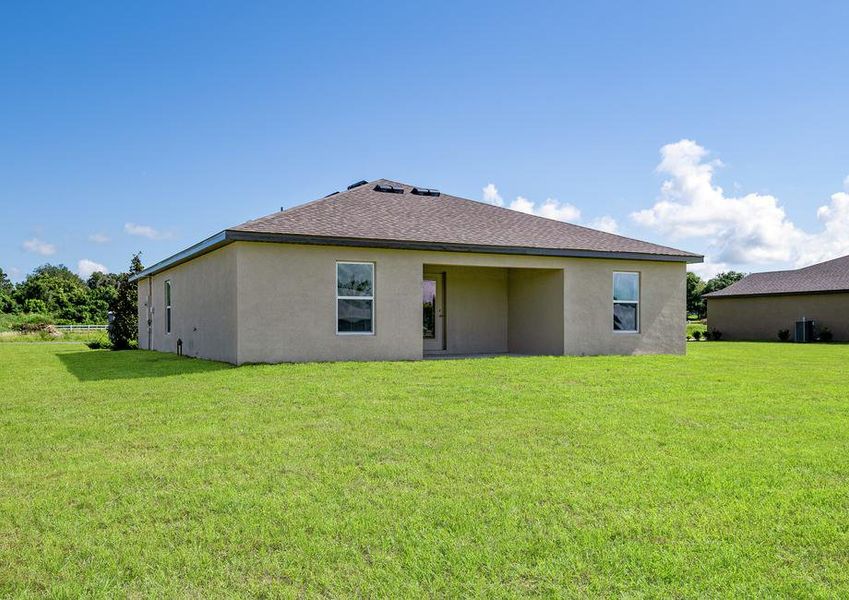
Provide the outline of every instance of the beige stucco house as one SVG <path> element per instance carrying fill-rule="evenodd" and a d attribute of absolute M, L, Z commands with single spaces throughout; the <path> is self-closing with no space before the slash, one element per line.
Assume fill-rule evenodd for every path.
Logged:
<path fill-rule="evenodd" d="M 708 327 L 722 332 L 723 339 L 736 340 L 777 340 L 779 330 L 789 330 L 791 340 L 811 341 L 827 327 L 835 341 L 849 341 L 849 255 L 836 259 L 795 270 L 753 273 L 724 289 L 706 295 Z M 811 330 L 806 334 L 801 322 L 810 323 Z"/>
<path fill-rule="evenodd" d="M 185 355 L 240 364 L 258 362 L 419 359 L 426 356 L 512 353 L 547 355 L 684 353 L 685 263 L 701 261 L 698 255 L 386 180 L 354 183 L 345 191 L 227 229 L 137 274 L 139 301 L 139 347 L 175 353 L 179 345 Z"/>

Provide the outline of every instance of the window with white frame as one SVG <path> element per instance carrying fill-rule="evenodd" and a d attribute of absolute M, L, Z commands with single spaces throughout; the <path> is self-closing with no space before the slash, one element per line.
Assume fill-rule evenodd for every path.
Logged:
<path fill-rule="evenodd" d="M 171 293 L 171 280 L 166 280 L 164 284 L 165 306 L 165 325 L 166 333 L 171 334 L 172 318 Z"/>
<path fill-rule="evenodd" d="M 635 272 L 613 272 L 613 329 L 617 332 L 626 332 L 635 333 L 639 331 L 640 274 Z"/>
<path fill-rule="evenodd" d="M 337 334 L 374 334 L 374 263 L 366 262 L 336 262 L 336 300 Z"/>

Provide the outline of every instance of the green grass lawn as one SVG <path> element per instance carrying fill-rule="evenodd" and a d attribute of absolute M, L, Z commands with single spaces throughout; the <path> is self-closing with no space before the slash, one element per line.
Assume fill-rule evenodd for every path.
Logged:
<path fill-rule="evenodd" d="M 63 332 L 58 336 L 55 337 L 45 332 L 29 332 L 25 333 L 12 331 L 8 331 L 0 332 L 0 343 L 17 342 L 77 342 L 84 343 L 97 341 L 106 344 L 108 343 L 108 332 L 101 330 L 93 331 L 81 331 Z"/>
<path fill-rule="evenodd" d="M 7 342 L 22 342 L 69 341 L 81 342 L 104 341 L 108 340 L 108 333 L 104 330 L 82 331 L 67 332 L 63 331 L 55 337 L 44 331 L 29 332 L 23 333 L 16 328 L 23 323 L 33 323 L 37 322 L 48 323 L 56 322 L 50 314 L 8 314 L 0 313 L 0 343 Z"/>
<path fill-rule="evenodd" d="M 1 344 L 0 353 L 0 596 L 407 596 L 640 595 L 655 596 L 846 596 L 849 592 L 849 396 L 844 378 L 849 360 L 849 346 L 727 343 L 689 344 L 687 357 L 506 358 L 398 363 L 321 364 L 235 367 L 155 353 L 91 351 L 81 345 Z"/>
<path fill-rule="evenodd" d="M 695 331 L 699 331 L 703 335 L 707 329 L 706 323 L 703 321 L 688 321 L 686 325 L 686 335 L 692 338 Z"/>

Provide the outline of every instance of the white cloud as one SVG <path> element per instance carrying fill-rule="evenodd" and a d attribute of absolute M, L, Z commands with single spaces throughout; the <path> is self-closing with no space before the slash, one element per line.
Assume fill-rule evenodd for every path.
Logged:
<path fill-rule="evenodd" d="M 775 195 L 752 193 L 738 197 L 728 195 L 713 180 L 716 169 L 723 165 L 719 160 L 707 160 L 709 152 L 693 140 L 684 140 L 661 147 L 661 161 L 656 170 L 670 177 L 662 184 L 660 196 L 652 207 L 630 214 L 635 222 L 676 239 L 687 238 L 703 238 L 709 242 L 703 271 L 728 269 L 745 265 L 781 264 L 803 266 L 849 253 L 849 193 L 841 192 L 832 195 L 830 204 L 818 208 L 817 215 L 824 229 L 816 233 L 804 232 L 791 221 Z"/>
<path fill-rule="evenodd" d="M 129 222 L 124 225 L 125 232 L 130 235 L 145 237 L 153 240 L 170 238 L 171 236 L 170 232 L 161 232 L 150 226 L 137 224 Z"/>
<path fill-rule="evenodd" d="M 702 279 L 707 280 L 712 278 L 720 273 L 732 270 L 734 270 L 729 264 L 720 262 L 713 262 L 710 258 L 706 257 L 702 263 L 697 263 L 688 265 L 688 270 L 693 272 L 700 276 Z"/>
<path fill-rule="evenodd" d="M 847 175 L 843 182 L 844 190 L 848 192 L 849 192 L 849 175 Z"/>
<path fill-rule="evenodd" d="M 708 237 L 717 261 L 735 263 L 780 262 L 792 259 L 791 247 L 799 241 L 800 232 L 787 218 L 784 210 L 773 196 L 754 193 L 739 197 L 727 197 L 722 188 L 713 183 L 714 170 L 722 164 L 718 161 L 706 161 L 708 151 L 693 141 L 687 139 L 661 147 L 662 160 L 656 169 L 670 176 L 662 185 L 660 198 L 652 208 L 632 213 L 632 217 L 638 224 L 653 228 L 674 238 Z"/>
<path fill-rule="evenodd" d="M 488 183 L 482 190 L 483 194 L 483 198 L 485 202 L 498 206 L 503 206 L 503 199 L 499 193 L 497 187 L 492 183 Z"/>
<path fill-rule="evenodd" d="M 589 223 L 589 227 L 610 233 L 618 233 L 619 227 L 617 222 L 612 216 L 604 215 L 593 220 Z"/>
<path fill-rule="evenodd" d="M 517 198 L 509 204 L 509 209 L 528 214 L 534 214 L 534 203 L 522 196 L 517 196 Z"/>
<path fill-rule="evenodd" d="M 8 275 L 12 280 L 16 280 L 20 277 L 22 273 L 21 269 L 20 269 L 16 267 L 11 267 L 8 271 Z"/>
<path fill-rule="evenodd" d="M 562 221 L 575 221 L 580 219 L 581 213 L 578 208 L 568 203 L 562 203 L 555 199 L 549 198 L 544 201 L 539 207 L 532 201 L 522 196 L 518 196 L 515 200 L 510 203 L 509 208 L 516 211 Z"/>
<path fill-rule="evenodd" d="M 573 205 L 565 202 L 561 203 L 557 199 L 548 198 L 539 206 L 534 202 L 525 197 L 520 195 L 509 204 L 508 208 L 516 211 L 562 221 L 578 221 L 581 217 L 581 211 Z M 484 201 L 500 207 L 504 206 L 504 201 L 495 184 L 489 183 L 482 189 Z"/>
<path fill-rule="evenodd" d="M 109 242 L 110 238 L 105 234 L 97 232 L 88 236 L 88 240 L 93 243 L 104 244 Z"/>
<path fill-rule="evenodd" d="M 821 206 L 817 209 L 817 218 L 823 225 L 823 230 L 817 234 L 805 235 L 804 240 L 797 250 L 794 262 L 798 266 L 805 266 L 833 258 L 849 254 L 849 192 L 839 192 L 832 195 L 830 204 Z"/>
<path fill-rule="evenodd" d="M 99 263 L 86 259 L 82 259 L 77 262 L 78 273 L 82 279 L 87 279 L 95 272 L 109 273 L 107 267 Z"/>
<path fill-rule="evenodd" d="M 542 205 L 536 214 L 548 218 L 563 221 L 576 221 L 580 219 L 581 215 L 581 211 L 573 205 L 568 203 L 562 203 L 552 198 L 548 198 Z"/>
<path fill-rule="evenodd" d="M 55 245 L 43 241 L 37 238 L 33 238 L 23 242 L 22 247 L 25 251 L 43 256 L 49 256 L 55 254 L 56 250 Z"/>

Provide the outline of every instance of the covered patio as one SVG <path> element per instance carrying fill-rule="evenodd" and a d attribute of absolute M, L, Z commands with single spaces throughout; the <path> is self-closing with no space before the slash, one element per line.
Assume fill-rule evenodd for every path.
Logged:
<path fill-rule="evenodd" d="M 563 355 L 564 349 L 564 269 L 489 267 L 425 264 L 423 270 L 422 296 L 423 316 L 423 350 L 426 357 L 454 357 L 514 354 L 519 355 Z"/>

